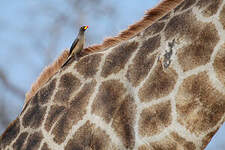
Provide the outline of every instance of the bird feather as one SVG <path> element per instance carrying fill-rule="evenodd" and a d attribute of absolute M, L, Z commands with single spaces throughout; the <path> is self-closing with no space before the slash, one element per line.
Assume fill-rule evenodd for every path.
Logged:
<path fill-rule="evenodd" d="M 76 38 L 72 44 L 71 49 L 70 47 L 69 55 L 71 55 L 73 50 L 77 44 L 79 40 L 79 38 Z"/>

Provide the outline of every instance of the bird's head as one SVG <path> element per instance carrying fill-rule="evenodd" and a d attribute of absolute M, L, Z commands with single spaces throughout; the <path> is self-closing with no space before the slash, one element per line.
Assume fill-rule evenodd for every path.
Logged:
<path fill-rule="evenodd" d="M 80 28 L 81 29 L 79 30 L 85 32 L 83 31 L 87 30 L 88 26 L 83 26 Z"/>

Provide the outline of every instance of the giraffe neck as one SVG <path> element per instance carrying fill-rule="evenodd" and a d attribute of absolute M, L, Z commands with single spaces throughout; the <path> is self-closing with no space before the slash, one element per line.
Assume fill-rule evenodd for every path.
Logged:
<path fill-rule="evenodd" d="M 162 18 L 132 38 L 102 52 L 94 53 L 83 58 L 60 71 L 45 84 L 29 102 L 22 113 L 3 135 L 1 140 L 3 148 L 26 149 L 79 149 L 137 149 L 141 150 L 152 149 L 204 149 L 212 137 L 223 122 L 225 110 L 225 81 L 224 77 L 225 43 L 225 20 L 225 1 L 197 0 L 189 0 L 182 3 Z"/>

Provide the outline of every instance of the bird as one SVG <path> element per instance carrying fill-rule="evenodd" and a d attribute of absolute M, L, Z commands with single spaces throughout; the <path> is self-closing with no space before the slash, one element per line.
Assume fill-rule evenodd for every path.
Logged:
<path fill-rule="evenodd" d="M 64 64 L 61 66 L 64 67 L 74 56 L 75 60 L 78 60 L 78 56 L 77 56 L 83 49 L 85 42 L 85 36 L 84 32 L 86 31 L 89 26 L 81 26 L 78 34 L 77 37 L 72 44 L 70 49 L 68 58 Z"/>

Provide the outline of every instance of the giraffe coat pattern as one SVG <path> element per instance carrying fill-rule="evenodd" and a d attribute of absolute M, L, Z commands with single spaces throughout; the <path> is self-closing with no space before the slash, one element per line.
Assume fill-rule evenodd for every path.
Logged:
<path fill-rule="evenodd" d="M 225 113 L 225 82 L 224 78 L 225 72 L 225 0 L 184 0 L 175 8 L 170 10 L 161 18 L 148 26 L 142 31 L 133 37 L 103 51 L 96 52 L 83 57 L 77 62 L 73 62 L 58 72 L 30 99 L 17 119 L 9 126 L 1 137 L 0 149 L 18 149 L 51 150 L 55 149 L 76 150 L 156 150 L 160 149 L 165 150 L 197 150 L 204 149 L 224 121 Z M 165 66 L 165 58 L 170 60 L 169 64 Z M 171 50 L 170 56 L 164 55 Z"/>

